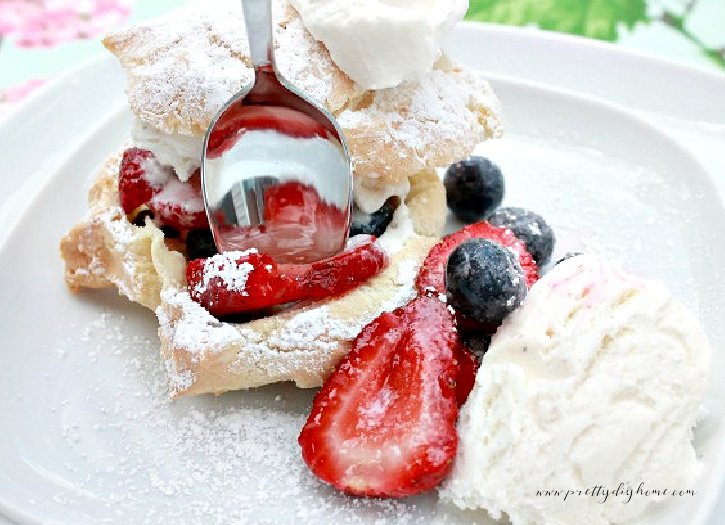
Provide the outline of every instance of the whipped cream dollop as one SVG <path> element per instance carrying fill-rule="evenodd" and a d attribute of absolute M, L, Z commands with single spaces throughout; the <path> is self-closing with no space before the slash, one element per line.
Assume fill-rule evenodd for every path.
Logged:
<path fill-rule="evenodd" d="M 144 123 L 138 119 L 134 119 L 132 126 L 132 133 L 133 144 L 137 147 L 151 151 L 162 166 L 172 166 L 181 181 L 187 181 L 200 166 L 204 138 L 175 134 L 164 133 Z"/>
<path fill-rule="evenodd" d="M 711 349 L 697 319 L 657 281 L 641 280 L 596 257 L 576 256 L 557 265 L 532 287 L 524 304 L 510 316 L 497 331 L 477 373 L 475 385 L 459 416 L 458 429 L 460 440 L 453 471 L 441 491 L 441 497 L 463 508 L 484 508 L 496 520 L 505 512 L 513 525 L 550 525 L 568 523 L 599 525 L 627 522 L 640 514 L 652 500 L 672 499 L 671 494 L 646 496 L 635 492 L 643 483 L 643 490 L 692 490 L 699 465 L 691 439 L 708 380 Z"/>
<path fill-rule="evenodd" d="M 442 43 L 455 24 L 462 19 L 468 7 L 468 0 L 291 0 L 292 5 L 296 8 L 309 32 L 326 46 L 333 60 L 344 72 L 365 89 L 380 89 L 393 87 L 404 81 L 414 81 L 432 69 L 434 63 L 441 55 Z"/>

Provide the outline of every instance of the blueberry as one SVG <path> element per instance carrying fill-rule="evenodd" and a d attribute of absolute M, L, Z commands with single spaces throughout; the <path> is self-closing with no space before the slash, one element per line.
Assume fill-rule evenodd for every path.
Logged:
<path fill-rule="evenodd" d="M 446 270 L 446 284 L 449 303 L 463 314 L 483 323 L 500 324 L 506 316 L 521 304 L 528 292 L 523 272 L 514 254 L 498 244 L 485 239 L 471 239 L 460 244 L 450 255 Z"/>
<path fill-rule="evenodd" d="M 555 235 L 551 228 L 541 216 L 532 211 L 518 207 L 502 207 L 495 211 L 487 220 L 492 224 L 510 229 L 516 237 L 525 243 L 527 249 L 539 266 L 543 266 L 549 261 L 555 245 Z"/>
<path fill-rule="evenodd" d="M 492 336 L 490 334 L 476 333 L 474 334 L 463 334 L 463 341 L 466 346 L 477 358 L 480 362 L 486 352 L 487 352 L 490 345 Z"/>
<path fill-rule="evenodd" d="M 211 231 L 207 229 L 196 229 L 188 232 L 186 239 L 186 246 L 187 258 L 191 260 L 210 257 L 218 253 Z"/>
<path fill-rule="evenodd" d="M 446 189 L 448 206 L 457 218 L 468 223 L 477 222 L 487 217 L 500 205 L 504 195 L 505 187 L 503 176 L 498 166 L 489 160 L 482 157 L 472 156 L 453 164 L 447 169 L 444 180 L 444 184 Z"/>
<path fill-rule="evenodd" d="M 141 227 L 145 226 L 146 218 L 148 217 L 153 221 L 154 217 L 154 213 L 149 210 L 146 209 L 139 211 L 133 219 L 131 224 Z"/>
<path fill-rule="evenodd" d="M 352 221 L 350 231 L 350 236 L 361 234 L 373 235 L 377 237 L 381 236 L 385 231 L 392 220 L 396 207 L 395 199 L 388 199 L 383 206 L 371 214 L 366 214 L 358 210 L 353 211 Z"/>
<path fill-rule="evenodd" d="M 162 225 L 160 228 L 163 233 L 165 238 L 170 239 L 178 239 L 180 236 L 180 232 L 176 228 L 166 225 Z"/>

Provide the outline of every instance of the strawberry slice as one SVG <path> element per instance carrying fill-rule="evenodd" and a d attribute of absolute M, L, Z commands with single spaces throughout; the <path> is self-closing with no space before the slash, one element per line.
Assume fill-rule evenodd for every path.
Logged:
<path fill-rule="evenodd" d="M 207 259 L 197 259 L 188 263 L 186 271 L 188 290 L 192 299 L 202 305 L 214 316 L 221 316 L 246 313 L 265 309 L 277 305 L 297 300 L 301 297 L 299 284 L 295 279 L 282 274 L 271 256 L 258 253 L 255 249 L 242 252 L 226 252 Z"/>
<path fill-rule="evenodd" d="M 154 195 L 148 203 L 149 207 L 162 224 L 173 227 L 178 230 L 205 229 L 209 228 L 204 206 L 200 185 L 193 177 L 186 183 L 174 178 L 167 182 L 159 192 Z"/>
<path fill-rule="evenodd" d="M 343 294 L 380 272 L 387 264 L 386 254 L 372 236 L 360 236 L 359 241 L 347 250 L 328 259 L 307 265 L 278 265 L 270 255 L 261 253 L 254 249 L 243 252 L 225 252 L 206 259 L 196 259 L 187 264 L 187 283 L 191 298 L 206 308 L 212 315 L 219 316 L 247 313 L 299 300 L 316 300 Z"/>
<path fill-rule="evenodd" d="M 418 293 L 423 294 L 432 292 L 439 293 L 446 293 L 445 280 L 445 271 L 448 259 L 457 246 L 467 240 L 475 238 L 482 238 L 490 240 L 512 250 L 517 256 L 521 267 L 526 277 L 528 287 L 538 280 L 538 268 L 532 257 L 526 249 L 525 244 L 521 241 L 508 229 L 497 227 L 483 221 L 471 224 L 447 236 L 432 248 L 422 265 L 416 281 L 416 286 Z"/>
<path fill-rule="evenodd" d="M 363 329 L 354 342 L 352 350 L 346 355 L 315 397 L 310 415 L 299 437 L 304 461 L 316 476 L 340 490 L 355 495 L 390 497 L 403 497 L 429 490 L 438 484 L 448 472 L 456 452 L 457 436 L 455 427 L 458 411 L 456 400 L 456 379 L 459 367 L 456 360 L 457 341 L 453 320 L 445 305 L 436 298 L 421 296 L 399 309 L 382 314 Z"/>
<path fill-rule="evenodd" d="M 475 355 L 467 348 L 463 344 L 459 344 L 457 350 L 456 359 L 459 365 L 459 372 L 456 379 L 456 398 L 459 407 L 463 405 L 474 386 L 476 373 L 479 365 Z"/>
<path fill-rule="evenodd" d="M 342 294 L 358 286 L 369 278 L 378 274 L 387 265 L 387 257 L 384 251 L 371 235 L 362 235 L 354 238 L 352 246 L 339 254 L 325 260 L 311 263 L 304 277 L 304 289 L 308 299 L 319 299 Z"/>
<path fill-rule="evenodd" d="M 171 175 L 170 171 L 159 164 L 152 152 L 135 147 L 125 150 L 119 168 L 118 188 L 121 205 L 126 214 L 130 215 L 139 207 L 148 203 L 154 195 L 160 191 L 162 186 Z"/>

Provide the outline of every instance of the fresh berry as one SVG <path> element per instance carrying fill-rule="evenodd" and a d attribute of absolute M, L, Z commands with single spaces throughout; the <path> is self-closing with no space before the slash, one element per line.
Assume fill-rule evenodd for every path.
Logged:
<path fill-rule="evenodd" d="M 569 259 L 584 254 L 581 252 L 568 252 L 554 264 L 557 265 Z"/>
<path fill-rule="evenodd" d="M 476 356 L 467 348 L 459 343 L 456 358 L 459 365 L 459 372 L 456 379 L 456 397 L 459 408 L 464 404 L 474 385 L 476 373 L 479 365 Z"/>
<path fill-rule="evenodd" d="M 163 182 L 152 178 L 148 178 L 146 174 L 147 170 L 156 171 L 163 170 L 156 160 L 152 152 L 138 148 L 130 148 L 124 151 L 119 170 L 118 186 L 121 205 L 126 215 L 131 215 L 137 208 L 148 203 L 155 193 L 159 191 Z"/>
<path fill-rule="evenodd" d="M 211 230 L 206 229 L 196 229 L 188 232 L 186 238 L 186 253 L 189 260 L 212 257 L 218 253 Z"/>
<path fill-rule="evenodd" d="M 191 260 L 187 266 L 187 280 L 189 292 L 192 298 L 216 316 L 248 313 L 298 300 L 315 300 L 340 295 L 358 286 L 381 271 L 387 263 L 386 255 L 372 236 L 362 238 L 350 248 L 328 259 L 310 264 L 300 265 L 287 264 L 278 265 L 271 256 L 252 250 L 245 252 L 226 252 L 207 259 Z"/>
<path fill-rule="evenodd" d="M 138 211 L 131 222 L 134 226 L 145 227 L 147 217 L 153 221 L 155 215 L 150 210 L 146 209 L 142 209 Z"/>
<path fill-rule="evenodd" d="M 391 222 L 396 208 L 395 203 L 389 199 L 383 205 L 383 206 L 371 214 L 366 214 L 358 210 L 353 211 L 352 220 L 350 231 L 350 235 L 366 234 L 378 237 L 384 233 Z"/>
<path fill-rule="evenodd" d="M 458 245 L 467 240 L 478 238 L 491 240 L 513 251 L 518 257 L 518 261 L 525 274 L 528 286 L 532 285 L 538 278 L 538 271 L 536 263 L 526 249 L 522 241 L 518 240 L 511 231 L 490 225 L 486 222 L 480 222 L 465 227 L 447 236 L 432 248 L 422 265 L 416 283 L 417 291 L 421 294 L 429 292 L 446 293 L 445 278 L 445 268 L 450 255 Z"/>
<path fill-rule="evenodd" d="M 448 206 L 457 218 L 465 222 L 470 223 L 484 219 L 500 205 L 504 195 L 505 189 L 504 178 L 498 166 L 487 159 L 482 157 L 473 156 L 453 164 L 447 169 L 444 180 L 444 184 L 446 189 Z"/>
<path fill-rule="evenodd" d="M 467 349 L 480 361 L 488 350 L 491 342 L 492 335 L 488 333 L 473 332 L 475 333 L 462 333 L 463 341 Z"/>
<path fill-rule="evenodd" d="M 319 299 L 342 294 L 358 286 L 371 277 L 379 273 L 387 264 L 386 254 L 372 236 L 359 236 L 350 241 L 355 241 L 352 247 L 330 258 L 310 264 L 304 275 L 303 284 L 308 299 Z"/>
<path fill-rule="evenodd" d="M 188 263 L 186 271 L 188 291 L 192 299 L 200 304 L 216 317 L 257 311 L 300 299 L 299 283 L 294 279 L 282 274 L 271 256 L 258 253 L 255 249 L 244 252 L 226 252 L 207 259 L 196 259 Z"/>
<path fill-rule="evenodd" d="M 166 225 L 162 225 L 159 229 L 163 232 L 165 239 L 180 239 L 181 232 L 175 228 L 171 226 Z"/>
<path fill-rule="evenodd" d="M 543 266 L 549 261 L 555 245 L 555 236 L 553 231 L 543 218 L 535 212 L 519 207 L 503 207 L 498 209 L 488 218 L 488 222 L 497 226 L 510 229 L 519 239 L 525 243 L 527 249 L 534 259 L 539 267 Z"/>
<path fill-rule="evenodd" d="M 182 182 L 175 178 L 167 182 L 159 192 L 153 196 L 149 202 L 149 207 L 155 214 L 160 223 L 181 230 L 209 228 L 200 188 L 191 180 L 187 182 Z"/>
<path fill-rule="evenodd" d="M 342 360 L 315 397 L 310 415 L 299 437 L 303 459 L 316 476 L 340 490 L 351 494 L 380 497 L 403 497 L 429 490 L 437 485 L 449 472 L 457 447 L 456 421 L 457 417 L 456 379 L 459 369 L 456 350 L 458 345 L 453 320 L 445 305 L 436 298 L 421 296 L 392 312 L 383 313 L 363 329 L 354 341 L 352 349 Z"/>
<path fill-rule="evenodd" d="M 479 322 L 485 323 L 500 324 L 504 318 L 522 303 L 527 293 L 527 286 L 523 272 L 514 254 L 497 243 L 484 239 L 473 239 L 460 244 L 452 253 L 448 261 L 446 273 L 446 280 L 448 300 L 455 309 Z"/>
<path fill-rule="evenodd" d="M 456 318 L 457 328 L 464 334 L 476 334 L 491 335 L 497 331 L 499 325 L 490 323 L 483 323 L 465 315 L 460 311 L 456 311 Z"/>

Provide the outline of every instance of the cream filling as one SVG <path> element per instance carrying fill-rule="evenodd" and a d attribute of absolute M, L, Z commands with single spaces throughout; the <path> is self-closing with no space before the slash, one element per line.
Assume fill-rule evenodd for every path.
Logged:
<path fill-rule="evenodd" d="M 204 140 L 203 137 L 198 137 L 165 133 L 145 124 L 137 118 L 132 123 L 132 138 L 134 146 L 151 151 L 156 157 L 160 164 L 173 167 L 180 181 L 187 181 L 200 166 Z"/>
<path fill-rule="evenodd" d="M 366 188 L 361 184 L 354 184 L 353 189 L 353 198 L 355 203 L 362 212 L 370 214 L 378 210 L 386 201 L 389 197 L 399 197 L 402 202 L 410 191 L 410 181 L 406 179 L 398 185 L 388 185 L 382 188 L 376 188 L 374 189 Z"/>
<path fill-rule="evenodd" d="M 406 242 L 415 234 L 411 217 L 407 205 L 401 204 L 396 210 L 391 221 L 386 230 L 379 238 L 378 242 L 388 255 L 391 256 L 402 250 Z"/>

